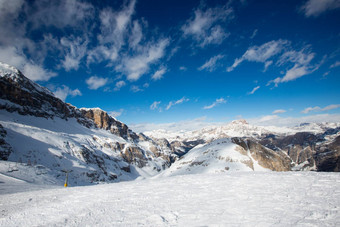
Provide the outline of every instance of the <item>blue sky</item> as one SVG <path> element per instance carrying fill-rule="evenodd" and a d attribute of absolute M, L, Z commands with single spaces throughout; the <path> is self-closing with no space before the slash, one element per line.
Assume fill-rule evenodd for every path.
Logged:
<path fill-rule="evenodd" d="M 0 1 L 0 61 L 16 66 L 28 77 L 51 90 L 60 98 L 78 107 L 99 107 L 118 119 L 140 130 L 163 126 L 170 122 L 193 123 L 193 128 L 204 125 L 244 118 L 255 124 L 270 125 L 291 125 L 305 121 L 340 121 L 340 0 L 294 0 L 258 1 L 252 0 L 216 1 L 186 1 L 154 0 L 98 1 L 64 0 L 58 1 L 36 0 Z"/>

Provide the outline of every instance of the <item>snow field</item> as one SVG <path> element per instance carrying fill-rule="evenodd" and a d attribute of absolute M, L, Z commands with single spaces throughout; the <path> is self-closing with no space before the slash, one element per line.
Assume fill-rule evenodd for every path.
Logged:
<path fill-rule="evenodd" d="M 36 190 L 12 194 L 0 194 L 1 211 L 0 226 L 340 226 L 340 175 L 336 173 L 292 172 L 229 172 L 221 174 L 206 174 L 182 175 L 178 176 L 90 186 Z M 2 184 L 10 183 L 8 179 L 2 178 Z"/>

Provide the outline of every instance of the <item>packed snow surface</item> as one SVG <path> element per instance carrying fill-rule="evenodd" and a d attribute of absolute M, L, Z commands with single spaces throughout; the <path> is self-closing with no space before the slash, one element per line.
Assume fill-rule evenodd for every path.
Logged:
<path fill-rule="evenodd" d="M 208 174 L 186 175 L 100 185 L 62 188 L 42 188 L 38 191 L 36 185 L 30 189 L 30 184 L 0 175 L 0 191 L 1 211 L 0 226 L 340 226 L 340 175 L 336 173 L 294 172 L 230 172 L 221 174 Z M 12 193 L 10 185 L 16 185 L 16 187 L 26 187 L 26 192 Z"/>

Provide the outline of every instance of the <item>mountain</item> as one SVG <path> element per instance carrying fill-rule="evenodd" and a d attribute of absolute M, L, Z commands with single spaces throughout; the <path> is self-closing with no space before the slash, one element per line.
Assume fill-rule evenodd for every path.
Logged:
<path fill-rule="evenodd" d="M 205 144 L 198 145 L 185 154 L 168 169 L 167 169 L 160 175 L 165 176 L 181 175 L 190 174 L 213 173 L 218 173 L 232 171 L 267 171 L 271 170 L 276 171 L 287 171 L 291 170 L 291 161 L 283 152 L 275 152 L 262 146 L 262 145 L 254 143 L 250 140 L 243 140 L 239 138 L 226 138 L 222 139 L 218 139 Z"/>
<path fill-rule="evenodd" d="M 40 86 L 27 78 L 18 70 L 6 64 L 0 62 L 0 173 L 21 180 L 43 184 L 63 184 L 68 171 L 69 185 L 83 185 L 101 182 L 114 182 L 154 176 L 174 175 L 206 172 L 249 171 L 269 170 L 278 171 L 303 170 L 332 171 L 340 171 L 340 123 L 307 123 L 291 128 L 267 127 L 250 125 L 244 120 L 238 120 L 222 126 L 213 126 L 194 131 L 168 132 L 163 130 L 141 133 L 135 133 L 125 124 L 112 117 L 106 112 L 98 108 L 78 108 L 62 101 L 46 88 Z"/>
<path fill-rule="evenodd" d="M 145 135 L 135 133 L 123 123 L 110 116 L 104 111 L 98 108 L 90 109 L 79 109 L 58 99 L 51 92 L 28 79 L 18 70 L 4 63 L 0 63 L 0 147 L 1 169 L 12 176 L 22 179 L 39 182 L 62 183 L 65 179 L 65 171 L 72 171 L 69 175 L 70 184 L 79 185 L 105 181 L 115 181 L 126 180 L 153 175 L 168 167 L 177 156 L 172 153 L 170 148 L 157 143 Z"/>
<path fill-rule="evenodd" d="M 163 137 L 169 140 L 173 151 L 179 155 L 184 154 L 199 144 L 209 147 L 216 139 L 230 138 L 232 142 L 241 146 L 246 150 L 251 151 L 251 156 L 263 167 L 278 171 L 279 169 L 270 167 L 273 161 L 258 162 L 262 159 L 267 156 L 266 152 L 259 153 L 259 151 L 270 151 L 271 154 L 279 154 L 281 160 L 286 166 L 285 170 L 305 170 L 328 171 L 340 171 L 340 149 L 339 145 L 340 137 L 340 123 L 304 123 L 291 128 L 285 127 L 268 127 L 251 125 L 244 120 L 239 120 L 220 126 L 211 126 L 199 130 L 176 133 L 163 130 L 158 130 L 145 132 L 145 134 L 156 140 Z M 290 165 L 286 162 L 290 160 Z"/>

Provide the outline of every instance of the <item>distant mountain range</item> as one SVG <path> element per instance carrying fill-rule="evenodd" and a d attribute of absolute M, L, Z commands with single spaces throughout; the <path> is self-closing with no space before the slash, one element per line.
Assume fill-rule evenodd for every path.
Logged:
<path fill-rule="evenodd" d="M 205 172 L 250 171 L 256 170 L 261 171 L 269 170 L 280 171 L 299 170 L 340 171 L 340 123 L 305 124 L 292 128 L 265 127 L 250 125 L 244 120 L 234 121 L 224 126 L 203 128 L 197 131 L 183 132 L 179 133 L 160 130 L 142 133 L 136 133 L 129 129 L 127 125 L 110 116 L 104 111 L 98 108 L 77 108 L 58 99 L 52 92 L 28 79 L 19 70 L 0 62 L 0 173 L 5 175 L 32 182 L 44 184 L 62 184 L 65 179 L 65 172 L 69 172 L 69 179 L 70 185 L 82 185 L 101 182 L 114 182 L 158 175 L 173 175 Z"/>

